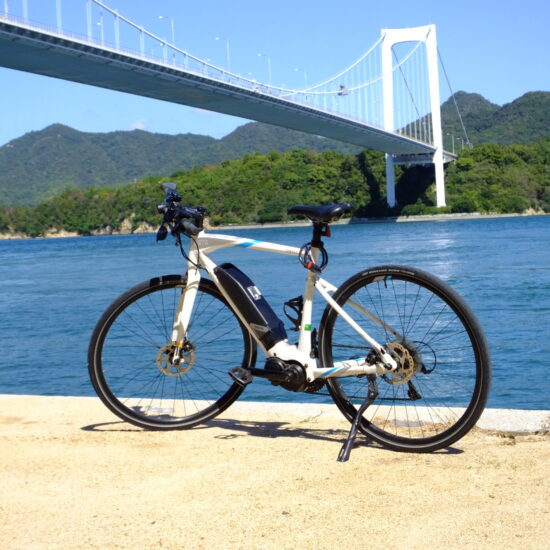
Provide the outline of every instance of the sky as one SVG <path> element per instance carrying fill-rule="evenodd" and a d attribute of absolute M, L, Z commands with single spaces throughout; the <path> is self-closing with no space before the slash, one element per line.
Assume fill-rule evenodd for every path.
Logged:
<path fill-rule="evenodd" d="M 102 0 L 110 7 L 156 34 L 170 40 L 173 26 L 176 46 L 226 68 L 228 48 L 231 71 L 267 83 L 269 57 L 273 84 L 299 88 L 322 81 L 351 64 L 379 38 L 381 29 L 436 25 L 439 51 L 453 91 L 461 90 L 480 94 L 493 103 L 504 105 L 530 91 L 550 91 L 550 1 L 468 0 L 453 2 L 442 0 L 348 0 L 341 2 L 329 0 L 130 0 Z M 106 132 L 137 129 L 169 134 L 194 133 L 221 138 L 248 121 L 235 117 L 32 74 L 0 68 L 0 147 L 28 132 L 40 130 L 54 123 L 61 123 L 86 132 Z M 7 5 L 10 14 L 22 14 L 26 2 L 29 20 L 55 25 L 55 2 L 61 2 L 64 27 L 78 26 L 86 17 L 86 0 L 0 0 L 0 17 Z M 441 72 L 441 99 L 446 100 L 451 92 Z M 98 15 L 95 11 L 93 33 L 99 34 Z"/>

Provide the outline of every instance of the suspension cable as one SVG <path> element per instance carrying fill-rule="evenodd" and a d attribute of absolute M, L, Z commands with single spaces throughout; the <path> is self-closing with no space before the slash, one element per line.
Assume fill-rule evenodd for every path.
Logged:
<path fill-rule="evenodd" d="M 439 60 L 441 64 L 445 78 L 453 99 L 454 104 L 457 112 L 462 130 L 466 139 L 466 142 L 471 149 L 472 145 L 467 134 L 465 126 L 457 103 L 454 92 L 451 86 L 442 58 L 441 54 L 438 47 L 437 51 Z"/>
<path fill-rule="evenodd" d="M 409 94 L 412 103 L 416 112 L 417 118 L 419 120 L 421 116 L 413 95 L 406 77 L 403 71 L 402 67 L 402 63 L 400 63 L 396 53 L 392 48 L 392 53 L 396 62 L 400 72 L 406 88 Z M 417 49 L 415 48 L 413 51 Z M 407 58 L 411 56 L 409 55 Z"/>

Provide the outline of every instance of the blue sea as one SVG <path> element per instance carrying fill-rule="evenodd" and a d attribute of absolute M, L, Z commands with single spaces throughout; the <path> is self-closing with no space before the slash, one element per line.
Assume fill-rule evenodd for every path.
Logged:
<path fill-rule="evenodd" d="M 487 218 L 401 223 L 390 222 L 333 226 L 333 237 L 325 242 L 331 260 L 322 277 L 337 285 L 352 274 L 367 267 L 386 263 L 413 265 L 434 273 L 457 289 L 478 316 L 489 342 L 493 364 L 493 384 L 488 406 L 496 408 L 550 409 L 550 216 Z M 88 378 L 86 356 L 89 339 L 95 324 L 103 311 L 116 296 L 131 286 L 153 276 L 183 272 L 185 263 L 170 239 L 157 244 L 153 235 L 91 237 L 0 241 L 0 343 L 0 394 L 64 395 L 85 396 L 95 395 Z M 283 302 L 302 293 L 306 273 L 294 258 L 238 248 L 218 252 L 213 256 L 217 262 L 232 261 L 250 276 L 281 317 Z M 255 239 L 300 246 L 311 238 L 308 226 L 235 230 L 229 233 Z M 288 392 L 261 380 L 248 387 L 242 398 L 275 401 L 309 401 L 311 396 Z M 320 300 L 318 318 L 324 305 Z"/>

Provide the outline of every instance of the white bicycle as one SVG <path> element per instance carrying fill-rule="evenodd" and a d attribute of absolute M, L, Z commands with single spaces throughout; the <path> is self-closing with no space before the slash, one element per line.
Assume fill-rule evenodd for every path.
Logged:
<path fill-rule="evenodd" d="M 159 208 L 165 217 L 156 239 L 163 240 L 170 230 L 187 261 L 187 274 L 161 276 L 138 284 L 117 298 L 99 319 L 91 339 L 88 356 L 90 377 L 97 393 L 108 408 L 125 421 L 147 429 L 185 429 L 204 423 L 228 408 L 257 376 L 291 392 L 328 393 L 352 426 L 338 460 L 347 460 L 358 430 L 382 446 L 398 451 L 429 452 L 447 447 L 465 435 L 475 424 L 485 407 L 490 384 L 490 359 L 484 335 L 472 311 L 455 291 L 433 275 L 411 267 L 388 265 L 369 268 L 350 277 L 338 289 L 320 276 L 329 259 L 322 238 L 330 236 L 330 223 L 353 209 L 350 204 L 292 207 L 288 213 L 309 217 L 313 226 L 312 240 L 300 248 L 208 232 L 202 227 L 206 209 L 183 207 L 174 183 L 165 183 L 166 198 Z M 209 257 L 214 251 L 235 246 L 293 256 L 307 271 L 304 295 L 285 302 L 285 313 L 297 334 L 297 344 L 290 343 L 284 325 L 248 276 L 230 263 L 218 265 Z M 311 327 L 315 290 L 327 301 L 318 329 Z M 267 357 L 263 368 L 256 367 L 258 345 Z M 183 248 L 182 235 L 189 237 L 188 251 Z"/>

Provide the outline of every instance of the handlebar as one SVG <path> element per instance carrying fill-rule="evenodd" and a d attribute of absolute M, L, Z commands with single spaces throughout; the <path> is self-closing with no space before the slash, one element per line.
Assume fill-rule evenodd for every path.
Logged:
<path fill-rule="evenodd" d="M 182 227 L 185 234 L 194 236 L 198 234 L 202 229 L 194 225 L 193 223 L 186 220 L 182 220 L 180 223 L 181 228 Z"/>
<path fill-rule="evenodd" d="M 164 215 L 162 224 L 157 234 L 157 240 L 164 240 L 168 232 L 165 225 L 166 223 L 170 228 L 171 234 L 177 238 L 182 233 L 188 236 L 196 236 L 203 228 L 203 223 L 206 211 L 205 207 L 199 207 L 193 208 L 179 204 L 182 199 L 181 195 L 176 191 L 176 185 L 172 182 L 166 182 L 162 186 L 166 193 L 164 200 L 157 208 L 158 212 Z"/>

